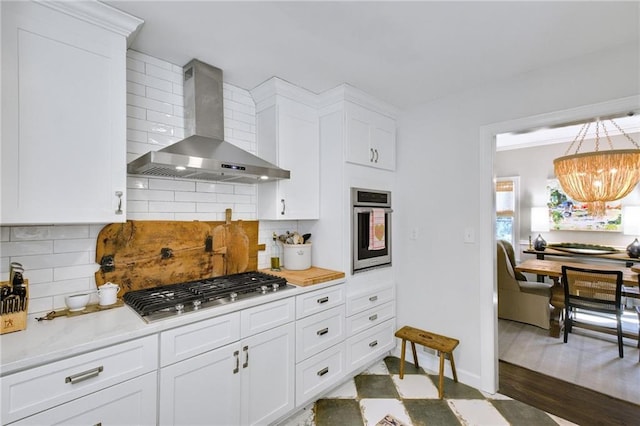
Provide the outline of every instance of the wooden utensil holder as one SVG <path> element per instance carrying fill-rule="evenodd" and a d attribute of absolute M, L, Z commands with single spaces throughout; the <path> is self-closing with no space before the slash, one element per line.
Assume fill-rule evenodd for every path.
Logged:
<path fill-rule="evenodd" d="M 29 294 L 28 280 L 24 280 L 24 285 L 26 289 L 25 305 L 21 311 L 0 315 L 0 334 L 3 334 L 22 330 L 26 329 L 27 323 L 27 318 Z M 8 281 L 1 281 L 0 285 L 4 286 L 12 284 Z"/>

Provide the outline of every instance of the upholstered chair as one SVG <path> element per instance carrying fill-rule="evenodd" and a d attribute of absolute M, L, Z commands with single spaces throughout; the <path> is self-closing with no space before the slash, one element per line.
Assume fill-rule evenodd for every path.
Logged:
<path fill-rule="evenodd" d="M 498 317 L 529 324 L 545 329 L 549 329 L 550 323 L 550 311 L 551 283 L 528 282 L 522 274 L 518 275 L 526 280 L 520 280 L 516 278 L 515 263 L 513 252 L 513 248 L 509 242 L 500 239 L 497 243 L 497 266 L 498 288 Z M 512 254 L 511 259 L 508 253 Z"/>

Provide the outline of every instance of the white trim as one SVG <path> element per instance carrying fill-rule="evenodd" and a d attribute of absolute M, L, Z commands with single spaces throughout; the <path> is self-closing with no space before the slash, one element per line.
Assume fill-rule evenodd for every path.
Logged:
<path fill-rule="evenodd" d="M 492 393 L 496 392 L 498 387 L 498 349 L 496 259 L 494 225 L 495 221 L 494 164 L 496 148 L 496 134 L 515 132 L 527 129 L 549 126 L 555 126 L 587 119 L 596 116 L 614 114 L 625 111 L 637 109 L 640 104 L 640 95 L 596 104 L 588 105 L 562 111 L 542 114 L 509 121 L 480 126 L 480 150 L 479 154 L 480 166 L 479 186 L 480 184 L 479 227 L 478 239 L 479 247 L 480 322 L 480 350 L 481 386 L 482 390 Z"/>

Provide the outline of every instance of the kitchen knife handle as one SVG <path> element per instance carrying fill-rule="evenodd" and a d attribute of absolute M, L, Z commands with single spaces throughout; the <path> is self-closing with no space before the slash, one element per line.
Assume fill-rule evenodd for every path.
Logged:
<path fill-rule="evenodd" d="M 73 384 L 81 382 L 90 378 L 98 376 L 103 370 L 103 366 L 100 366 L 83 372 L 68 376 L 65 379 L 65 383 L 69 383 Z"/>
<path fill-rule="evenodd" d="M 234 351 L 234 353 L 233 354 L 236 360 L 236 366 L 233 371 L 233 374 L 237 374 L 239 371 L 239 351 Z"/>
<path fill-rule="evenodd" d="M 285 215 L 286 206 L 285 203 L 285 199 L 281 199 L 282 206 L 281 215 Z"/>
<path fill-rule="evenodd" d="M 249 361 L 248 350 L 248 346 L 244 346 L 243 348 L 243 352 L 245 352 L 245 361 L 243 364 L 243 368 L 247 368 L 248 366 Z"/>
<path fill-rule="evenodd" d="M 320 336 L 324 335 L 328 333 L 328 328 L 325 328 L 317 331 L 317 335 Z"/>

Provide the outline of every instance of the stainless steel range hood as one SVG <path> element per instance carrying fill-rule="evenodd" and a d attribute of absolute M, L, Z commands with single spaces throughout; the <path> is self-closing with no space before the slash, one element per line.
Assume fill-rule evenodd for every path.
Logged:
<path fill-rule="evenodd" d="M 196 179 L 212 181 L 223 181 L 235 183 L 258 183 L 290 178 L 290 172 L 280 168 L 250 153 L 243 150 L 224 140 L 224 116 L 222 86 L 222 70 L 194 59 L 183 67 L 184 87 L 184 95 L 185 133 L 191 136 L 159 150 L 147 153 L 129 163 L 127 169 L 128 173 L 135 174 Z"/>

